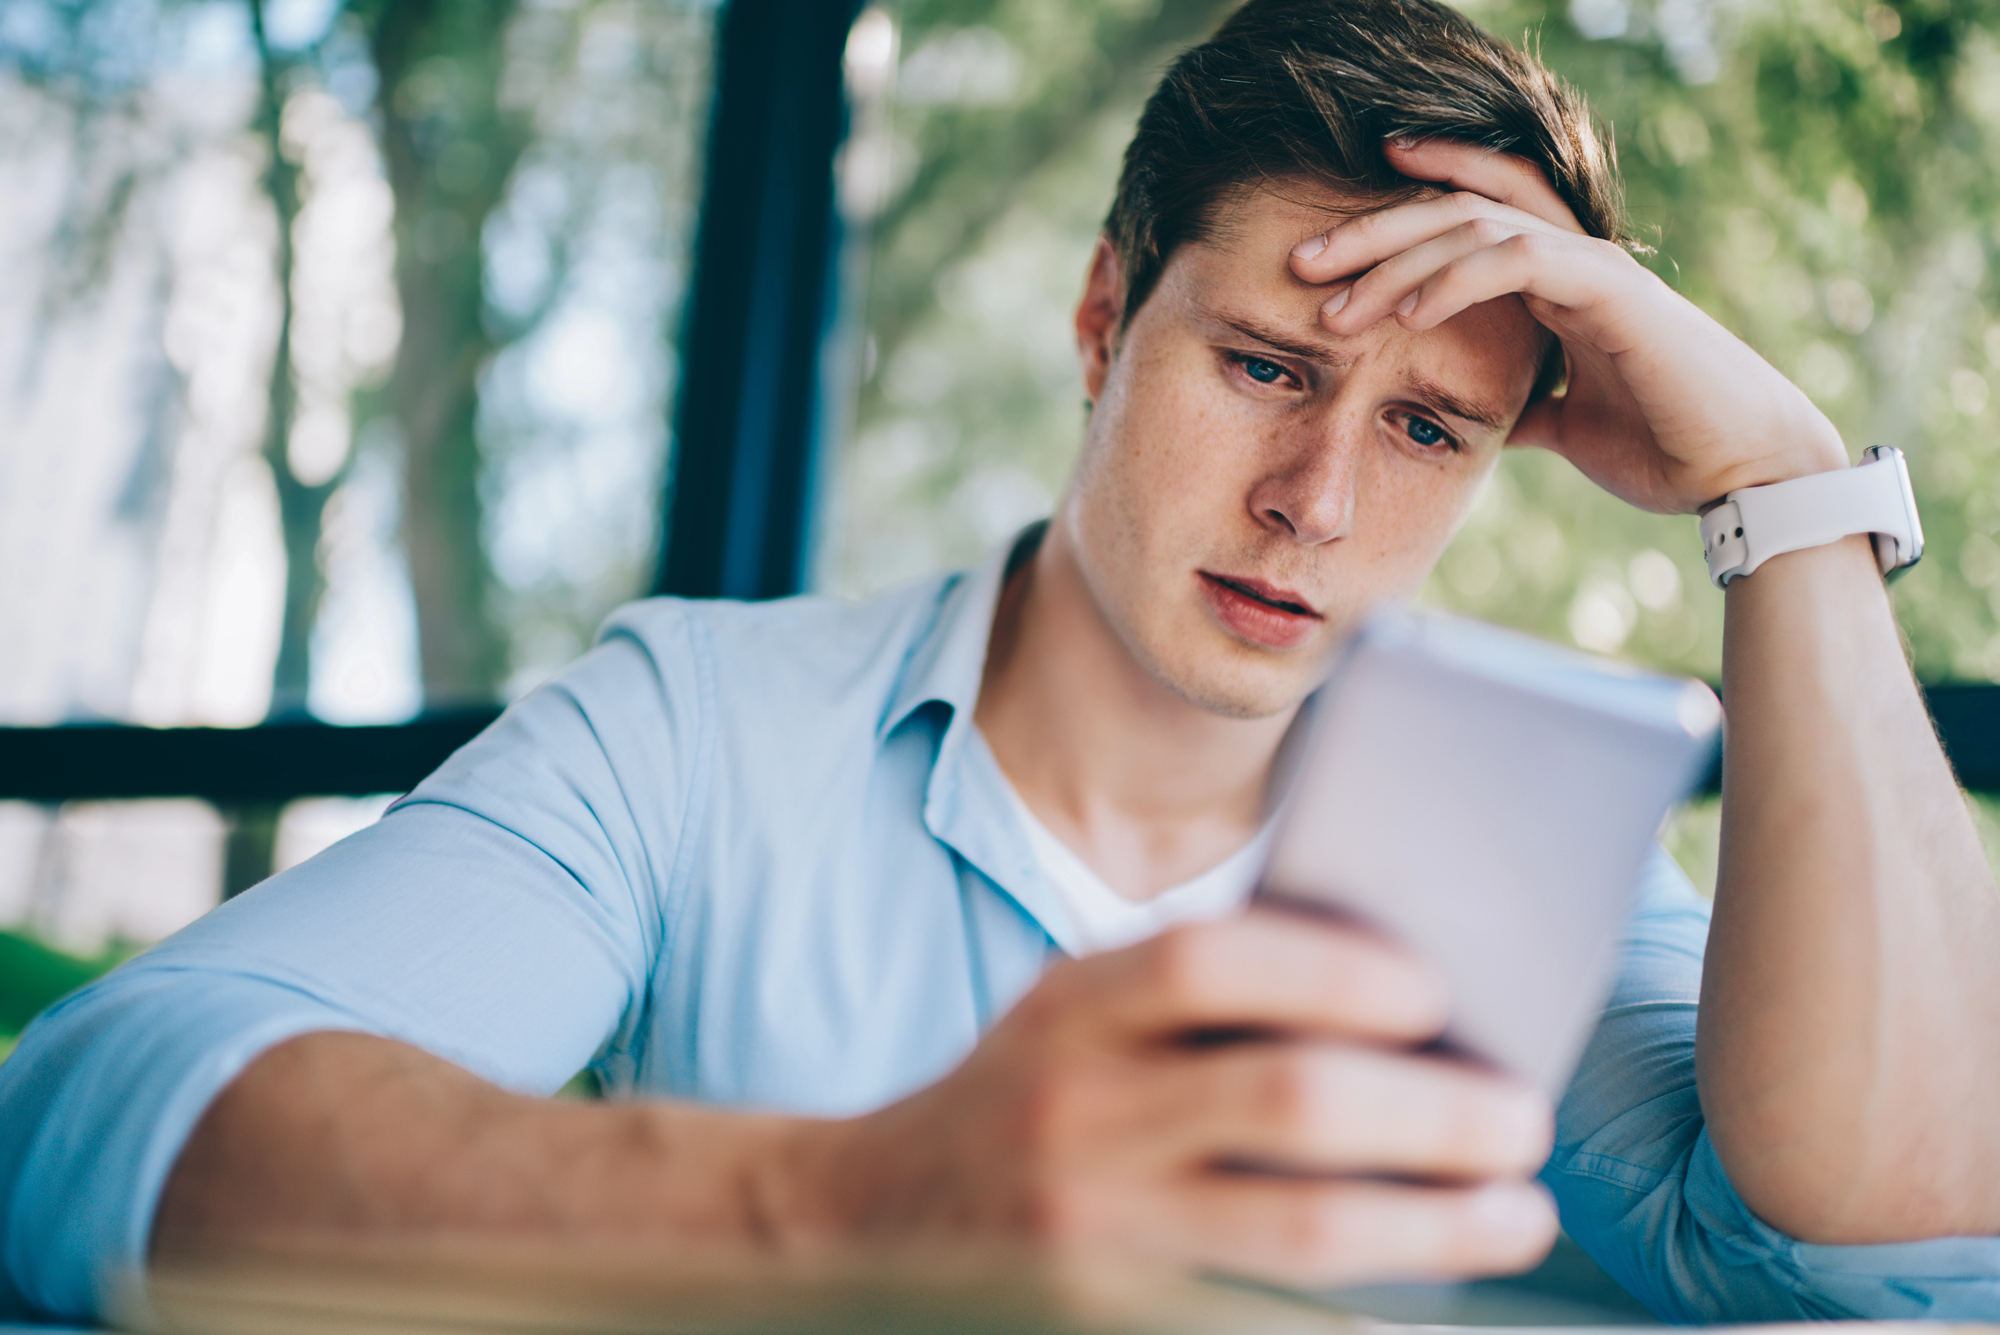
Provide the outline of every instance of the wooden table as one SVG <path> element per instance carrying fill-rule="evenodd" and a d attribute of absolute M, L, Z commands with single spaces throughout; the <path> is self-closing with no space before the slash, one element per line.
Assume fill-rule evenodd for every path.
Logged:
<path fill-rule="evenodd" d="M 1134 1262 L 1051 1262 L 1045 1258 L 962 1252 L 902 1253 L 774 1262 L 668 1254 L 662 1247 L 565 1247 L 470 1240 L 453 1244 L 275 1248 L 254 1256 L 233 1254 L 154 1273 L 144 1296 L 133 1293 L 118 1324 L 166 1335 L 943 1335 L 1422 1335 L 1496 1327 L 1555 1335 L 1630 1335 L 1647 1317 L 1629 1302 L 1623 1309 L 1559 1293 L 1546 1276 L 1457 1286 L 1387 1287 L 1310 1296 L 1232 1282 L 1198 1280 Z M 1935 1335 L 1955 1328 L 1941 1324 L 1854 1322 L 1870 1335 Z M 75 1327 L 0 1324 L 0 1335 L 71 1335 Z M 1822 1325 L 1741 1327 L 1761 1335 L 1829 1331 Z M 1999 1326 L 1956 1329 L 1999 1335 Z"/>

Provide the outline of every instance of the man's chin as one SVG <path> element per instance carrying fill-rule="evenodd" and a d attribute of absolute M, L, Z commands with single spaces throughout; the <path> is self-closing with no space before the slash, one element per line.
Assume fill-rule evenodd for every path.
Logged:
<path fill-rule="evenodd" d="M 1203 711 L 1225 718 L 1253 720 L 1287 713 L 1295 709 L 1320 683 L 1324 676 L 1323 665 L 1288 658 L 1275 662 L 1263 657 L 1240 653 L 1197 661 L 1155 661 L 1151 674 L 1171 692 Z"/>

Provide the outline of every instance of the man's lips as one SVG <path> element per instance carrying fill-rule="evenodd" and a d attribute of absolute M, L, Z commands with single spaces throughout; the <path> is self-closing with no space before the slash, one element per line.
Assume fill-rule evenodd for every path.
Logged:
<path fill-rule="evenodd" d="M 1237 591 L 1287 614 L 1309 617 L 1317 620 L 1324 619 L 1311 608 L 1302 595 L 1257 579 L 1235 576 L 1226 576 L 1204 571 L 1202 577 Z"/>
<path fill-rule="evenodd" d="M 1273 648 L 1292 648 L 1307 641 L 1324 619 L 1298 593 L 1255 579 L 1200 571 L 1201 583 L 1212 610 L 1229 629 L 1246 639 Z"/>

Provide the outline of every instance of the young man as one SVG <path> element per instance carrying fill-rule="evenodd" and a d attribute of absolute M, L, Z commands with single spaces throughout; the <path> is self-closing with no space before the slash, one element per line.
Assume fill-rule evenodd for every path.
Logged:
<path fill-rule="evenodd" d="M 1730 492 L 1847 468 L 1844 443 L 1798 390 L 1618 248 L 1615 180 L 1580 103 L 1534 63 L 1425 0 L 1255 0 L 1167 76 L 1140 126 L 1075 319 L 1090 423 L 1059 514 L 985 565 L 855 606 L 649 602 L 621 613 L 597 650 L 469 745 L 376 826 L 236 901 L 50 1013 L 0 1072 L 0 1265 L 19 1304 L 83 1316 L 144 1259 L 260 1237 L 482 1235 L 653 1240 L 664 1256 L 714 1248 L 806 1255 L 853 1241 L 983 1239 L 1132 1252 L 1300 1283 L 1497 1271 L 1533 1262 L 1562 1218 L 1581 1243 L 1660 1313 L 1686 1319 L 1815 1315 L 2000 1315 L 2000 905 L 1906 665 L 1865 535 L 1781 554 L 1727 587 L 1725 851 L 1703 974 L 1705 912 L 1664 857 L 1651 868 L 1617 995 L 1560 1111 L 1502 1079 L 1421 1051 L 1449 1004 L 1440 981 L 1389 946 L 1336 927 L 1237 908 L 1256 870 L 1272 755 L 1356 612 L 1419 586 L 1506 443 L 1547 446 L 1635 505 L 1689 514 Z M 591 1105 L 538 1099 L 588 1063 L 623 1100 Z M 1269 1033 L 1260 1043 L 1176 1043 L 1215 1026 Z"/>

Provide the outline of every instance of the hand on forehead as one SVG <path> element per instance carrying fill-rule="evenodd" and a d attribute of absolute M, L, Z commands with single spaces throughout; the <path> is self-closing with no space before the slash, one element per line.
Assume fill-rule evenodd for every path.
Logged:
<path fill-rule="evenodd" d="M 1445 139 L 1391 141 L 1384 148 L 1391 165 L 1416 181 L 1436 183 L 1440 191 L 1450 190 L 1470 192 L 1531 215 L 1552 226 L 1578 235 L 1586 232 L 1540 168 L 1525 158 L 1476 145 Z"/>
<path fill-rule="evenodd" d="M 1538 166 L 1518 157 L 1463 143 L 1433 139 L 1419 143 L 1393 141 L 1384 147 L 1391 164 L 1414 180 L 1436 183 L 1411 198 L 1342 218 L 1302 239 L 1291 252 L 1290 269 L 1303 283 L 1336 286 L 1323 303 L 1320 322 L 1330 333 L 1347 334 L 1393 314 L 1405 329 L 1432 329 L 1472 306 L 1520 296 L 1525 242 L 1540 237 L 1581 238 L 1585 231 Z"/>
<path fill-rule="evenodd" d="M 1512 293 L 1478 303 L 1416 326 L 1385 308 L 1366 321 L 1334 322 L 1325 308 L 1342 300 L 1361 266 L 1337 272 L 1299 260 L 1300 239 L 1332 234 L 1343 237 L 1342 254 L 1348 250 L 1345 233 L 1386 220 L 1392 224 L 1452 196 L 1442 190 L 1417 187 L 1401 203 L 1376 211 L 1309 181 L 1264 186 L 1224 203 L 1207 240 L 1184 248 L 1163 276 L 1162 289 L 1188 304 L 1206 322 L 1271 333 L 1266 346 L 1336 365 L 1392 357 L 1431 379 L 1459 381 L 1469 396 L 1492 405 L 1492 416 L 1510 421 L 1520 411 L 1534 383 L 1550 337 Z"/>

